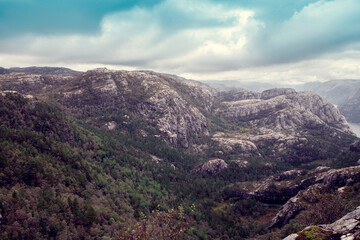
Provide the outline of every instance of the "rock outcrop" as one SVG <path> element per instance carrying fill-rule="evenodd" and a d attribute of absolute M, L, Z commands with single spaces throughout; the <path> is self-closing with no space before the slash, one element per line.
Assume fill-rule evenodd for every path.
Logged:
<path fill-rule="evenodd" d="M 304 236 L 314 236 L 313 240 L 314 239 L 330 239 L 353 240 L 360 239 L 360 205 L 357 209 L 347 214 L 338 220 L 330 224 L 315 226 L 311 226 L 306 228 L 300 232 L 292 234 L 283 239 L 286 240 L 309 239 Z"/>
<path fill-rule="evenodd" d="M 351 167 L 339 169 L 331 169 L 324 172 L 325 168 L 319 169 L 319 168 L 306 174 L 301 180 L 299 185 L 297 187 L 298 190 L 302 188 L 305 190 L 298 191 L 298 192 L 295 196 L 290 198 L 280 209 L 276 216 L 271 221 L 270 227 L 277 227 L 281 226 L 285 224 L 292 218 L 301 210 L 305 209 L 313 203 L 318 201 L 318 197 L 321 196 L 321 191 L 327 189 L 342 188 L 340 187 L 351 185 L 355 183 L 360 182 L 360 166 L 354 166 L 356 167 Z M 309 186 L 306 189 L 300 186 L 305 183 Z M 300 176 L 299 173 L 293 176 Z M 296 185 L 293 185 L 292 188 L 294 189 Z M 284 180 L 284 177 L 279 178 Z M 283 173 L 279 176 L 285 175 Z M 279 177 L 275 177 L 277 180 Z M 264 195 L 265 191 L 262 192 Z M 259 190 L 257 193 L 259 194 Z"/>
<path fill-rule="evenodd" d="M 339 131 L 347 133 L 352 133 L 345 119 L 333 105 L 329 103 L 324 99 L 314 93 L 308 92 L 296 92 L 292 89 L 272 89 L 263 92 L 260 99 L 249 99 L 234 101 L 223 102 L 220 107 L 216 110 L 217 114 L 231 121 L 240 122 L 246 122 L 255 127 L 265 127 L 274 130 L 284 130 L 295 131 L 302 128 L 309 128 L 309 129 L 325 127 L 330 127 L 335 128 Z"/>
<path fill-rule="evenodd" d="M 220 159 L 212 159 L 196 167 L 196 168 L 192 170 L 192 172 L 197 173 L 201 173 L 216 174 L 228 168 L 228 165 L 224 160 Z"/>

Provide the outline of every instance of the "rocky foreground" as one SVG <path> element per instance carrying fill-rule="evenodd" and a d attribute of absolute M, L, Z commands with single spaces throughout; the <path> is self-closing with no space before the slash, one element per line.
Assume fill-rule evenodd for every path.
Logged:
<path fill-rule="evenodd" d="M 300 232 L 292 234 L 283 239 L 286 240 L 291 240 L 314 239 L 328 239 L 355 240 L 360 239 L 360 205 L 357 209 L 347 214 L 340 219 L 330 224 L 315 226 L 311 226 L 306 228 Z"/>

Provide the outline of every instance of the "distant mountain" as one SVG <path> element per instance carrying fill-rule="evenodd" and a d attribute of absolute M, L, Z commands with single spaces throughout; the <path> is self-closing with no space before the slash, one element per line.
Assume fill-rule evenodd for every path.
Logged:
<path fill-rule="evenodd" d="M 261 92 L 268 89 L 274 88 L 293 87 L 291 86 L 287 86 L 282 84 L 270 83 L 251 81 L 231 80 L 203 80 L 205 81 L 201 81 L 206 84 L 219 91 L 228 91 L 240 89 L 244 89 L 248 91 Z"/>
<path fill-rule="evenodd" d="M 13 72 L 18 73 L 40 74 L 43 75 L 72 75 L 76 76 L 81 74 L 81 72 L 72 70 L 67 68 L 59 67 L 37 67 L 33 66 L 35 67 L 22 67 L 24 68 L 16 67 L 7 69 L 3 68 L 0 68 L 0 74 L 13 73 Z"/>
<path fill-rule="evenodd" d="M 312 91 L 322 96 L 332 103 L 339 106 L 343 104 L 348 101 L 348 98 L 352 95 L 354 95 L 354 91 L 360 87 L 360 80 L 330 80 L 332 81 L 320 82 L 314 82 L 306 83 L 298 88 L 301 90 Z"/>
<path fill-rule="evenodd" d="M 0 67 L 0 74 L 5 74 L 10 72 L 6 69 L 2 67 Z"/>
<path fill-rule="evenodd" d="M 358 87 L 353 90 L 346 101 L 339 106 L 340 112 L 346 117 L 349 122 L 356 123 L 360 123 L 360 87 Z"/>
<path fill-rule="evenodd" d="M 300 91 L 301 90 L 313 91 L 327 99 L 330 102 L 338 106 L 339 110 L 345 117 L 349 122 L 358 123 L 360 122 L 360 110 L 359 106 L 360 98 L 360 80 L 332 80 L 325 82 L 315 82 L 307 83 L 300 87 Z"/>

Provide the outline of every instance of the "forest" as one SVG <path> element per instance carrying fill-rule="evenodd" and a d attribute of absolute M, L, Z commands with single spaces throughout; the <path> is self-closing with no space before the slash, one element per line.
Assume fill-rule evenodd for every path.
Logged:
<path fill-rule="evenodd" d="M 201 158 L 169 145 L 161 139 L 153 135 L 141 136 L 136 132 L 140 125 L 149 132 L 157 133 L 156 128 L 148 125 L 141 119 L 135 117 L 115 131 L 106 130 L 89 124 L 81 118 L 76 118 L 64 113 L 62 109 L 39 100 L 28 99 L 16 93 L 7 93 L 0 96 L 0 239 L 7 239 L 183 239 L 280 239 L 295 231 L 299 231 L 310 223 L 315 224 L 333 220 L 360 204 L 359 190 L 360 184 L 354 184 L 345 196 L 334 196 L 334 190 L 322 193 L 320 200 L 309 210 L 304 211 L 283 228 L 269 229 L 268 225 L 279 206 L 275 204 L 266 204 L 256 200 L 242 198 L 236 183 L 258 181 L 275 174 L 294 168 L 292 164 L 276 163 L 270 168 L 260 164 L 262 160 L 254 158 L 248 160 L 253 163 L 247 168 L 241 168 L 236 165 L 216 175 L 206 174 L 193 174 L 190 170 L 202 162 Z M 337 155 L 342 161 L 333 160 L 330 164 L 336 168 L 353 165 L 359 157 L 357 153 L 343 152 Z M 101 121 L 123 118 L 124 114 L 116 113 Z M 94 119 L 99 112 L 90 108 L 88 115 Z M 305 164 L 299 167 L 306 170 L 309 166 Z M 157 162 L 152 160 L 154 156 L 162 161 Z M 207 155 L 212 156 L 215 151 L 209 151 Z M 274 195 L 278 190 L 274 186 Z"/>

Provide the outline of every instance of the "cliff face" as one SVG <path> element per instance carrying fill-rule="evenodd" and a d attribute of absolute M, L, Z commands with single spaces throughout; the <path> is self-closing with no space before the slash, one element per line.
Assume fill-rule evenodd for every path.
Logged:
<path fill-rule="evenodd" d="M 262 92 L 259 99 L 249 99 L 234 101 L 223 102 L 216 111 L 221 116 L 231 121 L 240 122 L 247 122 L 253 126 L 260 127 L 266 127 L 276 131 L 285 130 L 294 131 L 303 128 L 318 128 L 331 126 L 342 132 L 350 133 L 349 127 L 345 119 L 334 106 L 316 94 L 309 92 L 302 92 L 298 93 L 291 89 L 272 89 Z"/>
<path fill-rule="evenodd" d="M 218 117 L 237 125 L 243 125 L 259 131 L 255 134 L 228 135 L 228 140 L 225 138 L 212 138 L 216 141 L 221 140 L 220 144 L 224 145 L 225 142 L 234 142 L 234 138 L 240 140 L 251 142 L 258 150 L 267 149 L 266 157 L 280 161 L 290 162 L 309 161 L 316 157 L 308 153 L 304 154 L 304 149 L 313 149 L 315 143 L 308 137 L 316 135 L 320 141 L 321 135 L 331 136 L 334 139 L 342 139 L 345 135 L 349 136 L 353 135 L 345 119 L 334 106 L 318 95 L 311 92 L 297 92 L 292 89 L 271 89 L 258 94 L 250 92 L 240 91 L 233 91 L 226 94 L 222 93 L 220 98 L 228 101 L 222 101 L 214 111 Z M 308 150 L 311 152 L 315 150 Z"/>
<path fill-rule="evenodd" d="M 321 192 L 325 192 L 326 190 L 336 188 L 340 189 L 343 187 L 352 185 L 360 180 L 360 167 L 359 166 L 353 167 L 326 171 L 315 175 L 313 180 L 308 179 L 309 187 L 303 190 L 298 192 L 295 196 L 289 199 L 280 209 L 276 216 L 272 219 L 271 223 L 271 227 L 277 226 L 281 226 L 287 223 L 291 218 L 295 217 L 297 213 L 301 210 L 307 209 L 312 204 L 319 201 L 319 196 L 321 196 Z M 337 194 L 341 194 L 341 191 Z"/>

